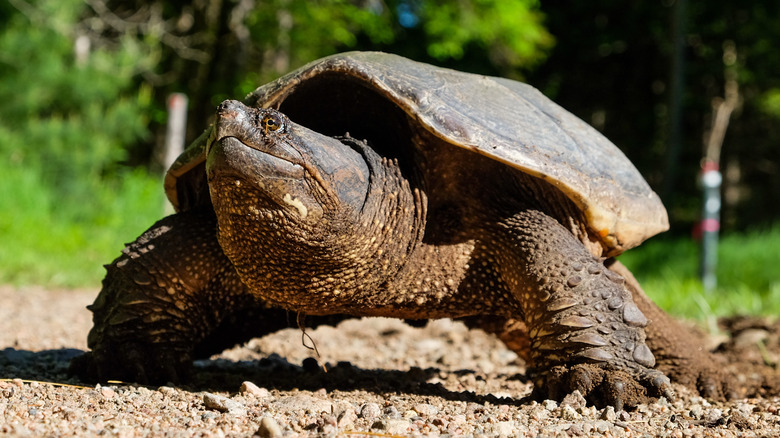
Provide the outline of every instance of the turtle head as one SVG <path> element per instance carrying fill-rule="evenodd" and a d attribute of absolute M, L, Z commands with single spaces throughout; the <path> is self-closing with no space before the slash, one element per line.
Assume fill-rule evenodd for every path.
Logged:
<path fill-rule="evenodd" d="M 380 284 L 400 269 L 413 244 L 422 238 L 424 208 L 416 208 L 423 198 L 421 192 L 412 190 L 395 159 L 389 159 L 377 153 L 364 141 L 323 135 L 295 123 L 277 110 L 248 107 L 238 101 L 226 101 L 219 106 L 213 134 L 206 145 L 206 172 L 211 200 L 217 220 L 217 236 L 221 247 L 236 269 L 242 281 L 267 302 L 286 308 L 315 312 L 336 311 L 351 300 L 344 291 L 358 291 L 368 283 Z M 325 121 L 331 115 L 323 112 L 322 116 Z"/>
<path fill-rule="evenodd" d="M 249 107 L 237 101 L 227 100 L 218 107 L 214 133 L 207 147 L 207 173 L 212 201 L 219 217 L 221 210 L 229 214 L 249 217 L 269 214 L 284 217 L 293 222 L 315 224 L 327 215 L 354 213 L 360 211 L 365 201 L 369 183 L 369 169 L 360 151 L 348 142 L 319 134 L 293 122 L 285 115 L 275 110 Z"/>
<path fill-rule="evenodd" d="M 217 235 L 221 248 L 235 267 L 243 282 L 269 302 L 279 306 L 321 312 L 349 301 L 341 291 L 358 290 L 356 278 L 365 284 L 368 272 L 379 272 L 385 276 L 393 274 L 409 250 L 411 240 L 420 239 L 421 234 L 409 230 L 422 230 L 422 226 L 412 226 L 424 217 L 414 205 L 415 195 L 394 160 L 383 158 L 362 141 L 322 135 L 295 123 L 279 111 L 248 107 L 237 101 L 226 101 L 219 106 L 213 134 L 206 145 L 206 172 L 211 200 L 217 220 Z M 374 282 L 381 283 L 385 279 L 377 274 Z"/>

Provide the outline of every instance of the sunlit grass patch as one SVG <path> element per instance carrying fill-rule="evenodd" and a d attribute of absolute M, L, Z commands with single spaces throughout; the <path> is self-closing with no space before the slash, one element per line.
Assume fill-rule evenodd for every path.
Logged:
<path fill-rule="evenodd" d="M 718 285 L 714 291 L 706 292 L 699 279 L 699 243 L 691 239 L 682 238 L 653 240 L 622 255 L 620 259 L 636 276 L 647 293 L 663 308 L 673 314 L 698 319 L 736 314 L 780 315 L 780 226 L 776 225 L 772 228 L 742 233 L 725 234 L 719 242 L 717 275 Z"/>
<path fill-rule="evenodd" d="M 0 169 L 5 179 L 0 200 L 0 283 L 33 284 L 51 287 L 97 287 L 104 273 L 102 265 L 109 262 L 119 255 L 124 242 L 133 240 L 162 215 L 164 202 L 161 180 L 140 171 L 128 172 L 120 178 L 94 185 L 79 195 L 56 194 L 41 183 L 40 175 L 33 169 L 1 165 Z"/>

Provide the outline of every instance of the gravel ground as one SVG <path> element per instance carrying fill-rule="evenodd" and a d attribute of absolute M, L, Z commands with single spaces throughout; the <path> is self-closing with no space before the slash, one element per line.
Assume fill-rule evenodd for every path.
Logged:
<path fill-rule="evenodd" d="M 678 385 L 675 401 L 661 399 L 628 412 L 586 406 L 577 392 L 560 403 L 530 401 L 531 383 L 525 379 L 523 362 L 492 337 L 448 320 L 434 321 L 424 328 L 412 328 L 397 320 L 373 319 L 346 321 L 336 328 L 324 327 L 308 332 L 321 354 L 318 365 L 314 352 L 303 345 L 301 331 L 291 329 L 260 339 L 197 364 L 196 380 L 189 386 L 146 387 L 120 383 L 103 386 L 86 386 L 66 375 L 68 360 L 84 351 L 92 317 L 85 308 L 98 293 L 93 290 L 70 291 L 0 286 L 0 435 L 7 436 L 258 436 L 380 436 L 445 435 L 528 436 L 685 437 L 780 436 L 780 399 L 765 394 L 776 394 L 777 371 L 761 364 L 775 362 L 780 356 L 779 325 L 756 319 L 733 319 L 726 324 L 735 336 L 720 343 L 725 367 L 734 370 L 736 380 L 753 389 L 742 392 L 760 396 L 713 404 Z"/>

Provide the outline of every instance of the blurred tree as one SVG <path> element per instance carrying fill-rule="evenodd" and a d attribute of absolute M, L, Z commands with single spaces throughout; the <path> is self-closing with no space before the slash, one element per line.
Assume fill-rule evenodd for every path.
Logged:
<path fill-rule="evenodd" d="M 340 51 L 354 49 L 379 49 L 404 54 L 413 58 L 460 66 L 466 69 L 513 75 L 540 62 L 554 41 L 544 28 L 536 0 L 461 0 L 454 2 L 427 0 L 226 0 L 199 1 L 162 0 L 85 0 L 93 12 L 83 22 L 88 25 L 90 39 L 101 45 L 114 45 L 117 38 L 130 35 L 147 47 L 146 58 L 156 60 L 155 64 L 143 72 L 143 79 L 151 85 L 160 108 L 167 94 L 174 91 L 186 92 L 190 96 L 189 138 L 194 138 L 207 124 L 212 109 L 224 98 L 242 96 L 258 86 L 311 60 Z M 151 143 L 135 151 L 136 161 L 143 161 L 149 156 Z M 164 113 L 157 113 L 152 119 L 158 124 L 163 123 Z M 164 132 L 158 125 L 154 132 Z"/>
<path fill-rule="evenodd" d="M 548 28 L 558 42 L 546 62 L 528 75 L 529 81 L 562 105 L 598 128 L 623 149 L 656 189 L 661 191 L 667 179 L 673 178 L 672 190 L 664 192 L 664 201 L 671 213 L 674 231 L 687 233 L 699 218 L 701 208 L 700 191 L 696 183 L 706 135 L 710 127 L 713 101 L 723 97 L 727 69 L 737 75 L 742 101 L 732 116 L 723 145 L 722 165 L 724 173 L 724 226 L 734 229 L 776 221 L 780 215 L 780 156 L 777 145 L 780 141 L 780 115 L 777 111 L 780 93 L 780 52 L 773 48 L 780 39 L 780 3 L 746 0 L 738 3 L 725 1 L 689 3 L 684 23 L 683 48 L 687 62 L 682 84 L 681 149 L 673 166 L 668 166 L 665 159 L 668 145 L 670 75 L 673 46 L 671 23 L 676 0 L 652 2 L 602 0 L 597 2 L 567 2 L 548 0 L 542 6 Z M 737 56 L 731 59 L 723 48 L 732 45 Z"/>
<path fill-rule="evenodd" d="M 749 225 L 770 223 L 780 218 L 780 127 L 780 113 L 773 111 L 770 103 L 780 88 L 780 51 L 776 49 L 780 36 L 780 3 L 753 0 L 734 3 L 724 2 L 717 8 L 705 8 L 700 4 L 691 5 L 691 22 L 696 23 L 689 35 L 689 52 L 692 60 L 689 67 L 689 99 L 696 104 L 689 107 L 689 119 L 695 110 L 704 115 L 704 121 L 694 119 L 688 126 L 704 125 L 703 131 L 709 129 L 710 115 L 715 99 L 722 99 L 728 75 L 735 75 L 742 100 L 732 116 L 724 142 L 721 162 L 724 175 L 724 225 L 743 228 Z M 693 138 L 692 147 L 699 138 Z"/>
<path fill-rule="evenodd" d="M 118 38 L 112 48 L 92 45 L 79 22 L 87 8 L 82 0 L 8 0 L 0 3 L 0 161 L 0 282 L 75 286 L 96 285 L 102 274 L 100 266 L 118 252 L 122 242 L 144 229 L 152 219 L 158 217 L 162 201 L 158 181 L 151 179 L 143 169 L 129 169 L 121 165 L 132 145 L 149 137 L 147 114 L 152 103 L 150 88 L 136 82 L 136 76 L 151 60 L 143 55 L 145 48 L 136 39 Z"/>
<path fill-rule="evenodd" d="M 93 188 L 126 157 L 127 147 L 147 136 L 145 112 L 150 103 L 149 89 L 134 84 L 134 76 L 144 59 L 137 56 L 139 47 L 136 41 L 123 38 L 116 40 L 117 50 L 89 49 L 87 41 L 81 38 L 81 28 L 74 25 L 85 9 L 81 0 L 39 0 L 34 5 L 21 0 L 0 3 L 0 79 L 0 153 L 9 166 L 22 167 L 33 173 L 61 199 L 82 203 L 91 199 Z"/>

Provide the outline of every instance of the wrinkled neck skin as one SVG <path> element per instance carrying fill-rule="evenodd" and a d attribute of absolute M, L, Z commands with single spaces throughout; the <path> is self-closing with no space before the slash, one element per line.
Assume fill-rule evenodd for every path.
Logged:
<path fill-rule="evenodd" d="M 304 216 L 294 196 L 286 198 L 287 205 L 279 204 L 279 196 L 268 193 L 263 186 L 234 177 L 211 180 L 211 194 L 218 221 L 218 237 L 221 246 L 236 268 L 242 280 L 255 294 L 272 305 L 308 314 L 348 313 L 359 302 L 370 302 L 379 290 L 391 283 L 422 239 L 426 201 L 420 191 L 412 188 L 402 174 L 396 161 L 380 157 L 364 144 L 347 138 L 367 163 L 369 183 L 364 201 L 360 209 L 329 198 L 328 191 L 321 187 L 322 175 L 315 177 L 306 170 L 305 180 L 310 192 L 306 196 L 319 199 L 321 214 Z"/>

